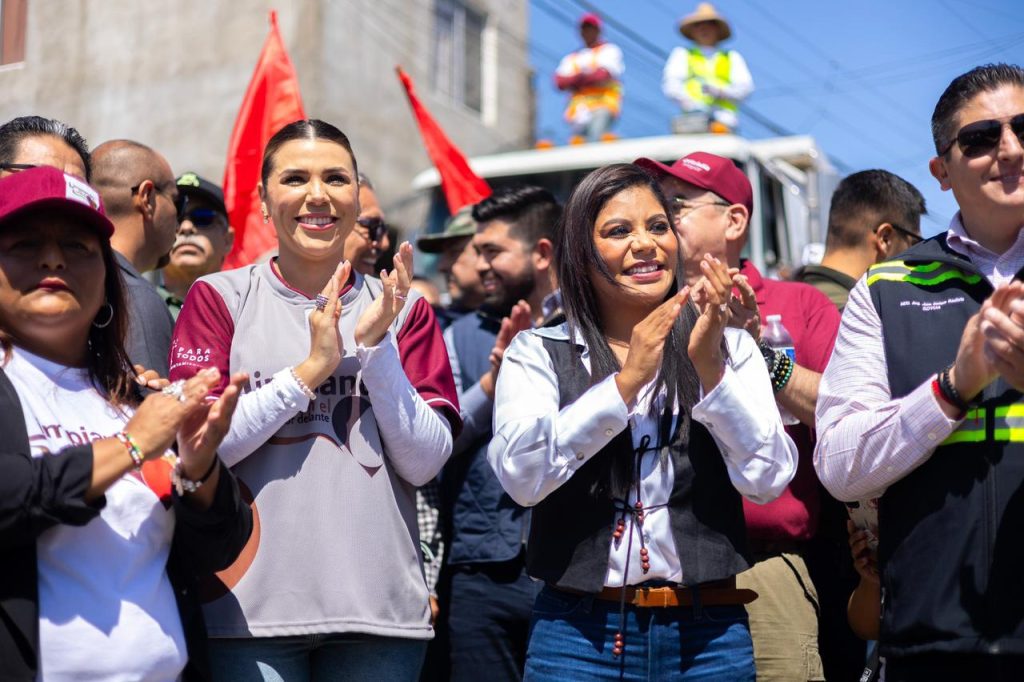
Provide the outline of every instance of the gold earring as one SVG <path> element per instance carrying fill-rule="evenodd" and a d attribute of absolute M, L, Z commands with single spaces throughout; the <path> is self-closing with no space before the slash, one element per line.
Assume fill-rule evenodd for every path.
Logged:
<path fill-rule="evenodd" d="M 264 225 L 269 223 L 269 215 L 267 212 L 263 212 L 262 217 Z"/>

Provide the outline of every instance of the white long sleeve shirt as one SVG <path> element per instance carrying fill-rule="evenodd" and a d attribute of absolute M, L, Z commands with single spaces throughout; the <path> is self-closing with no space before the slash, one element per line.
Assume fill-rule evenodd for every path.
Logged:
<path fill-rule="evenodd" d="M 538 329 L 519 334 L 506 351 L 496 387 L 494 434 L 487 456 L 500 482 L 511 497 L 524 506 L 534 506 L 556 490 L 630 424 L 635 447 L 645 435 L 658 441 L 658 420 L 648 415 L 650 401 L 664 398 L 650 395 L 653 382 L 643 391 L 633 410 L 627 407 L 617 390 L 613 375 L 595 385 L 573 403 L 560 410 L 558 379 L 541 337 L 567 339 L 567 326 Z M 707 427 L 720 450 L 733 486 L 753 502 L 766 503 L 779 496 L 796 472 L 796 447 L 783 429 L 763 359 L 753 340 L 746 332 L 727 328 L 725 336 L 730 356 L 722 381 L 693 407 L 692 417 Z M 645 574 L 641 571 L 636 539 L 632 555 L 627 554 L 628 542 L 610 543 L 606 586 L 621 586 L 628 560 L 630 584 L 656 579 L 682 582 L 680 554 L 687 549 L 675 547 L 669 522 L 669 509 L 663 506 L 646 512 L 643 527 L 652 569 Z M 642 500 L 646 507 L 667 504 L 675 477 L 670 460 L 663 464 L 655 451 L 642 455 L 640 468 Z M 582 360 L 589 371 L 589 354 L 583 349 Z M 636 503 L 635 492 L 627 503 Z"/>
<path fill-rule="evenodd" d="M 893 399 L 889 384 L 881 321 L 871 299 L 866 280 L 863 276 L 852 291 L 844 313 L 832 357 L 822 377 L 816 411 L 818 440 L 814 455 L 814 465 L 820 479 L 833 496 L 846 502 L 880 497 L 887 488 L 928 460 L 935 449 L 960 423 L 946 417 L 931 389 L 929 380 L 902 398 Z M 1024 265 L 1024 229 L 1010 250 L 1002 254 L 991 253 L 968 235 L 958 213 L 952 220 L 947 235 L 947 243 L 951 249 L 969 258 L 995 287 L 1009 281 Z"/>

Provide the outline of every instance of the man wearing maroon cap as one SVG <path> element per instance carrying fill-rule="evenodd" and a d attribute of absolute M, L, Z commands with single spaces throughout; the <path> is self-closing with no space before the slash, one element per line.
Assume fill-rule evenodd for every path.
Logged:
<path fill-rule="evenodd" d="M 570 101 L 564 115 L 571 128 L 571 144 L 612 138 L 609 130 L 621 112 L 622 90 L 620 80 L 624 69 L 622 53 L 619 47 L 601 39 L 601 19 L 595 14 L 589 13 L 580 18 L 580 33 L 584 43 L 584 47 L 565 56 L 556 70 L 555 83 L 558 89 L 571 93 Z"/>
<path fill-rule="evenodd" d="M 779 405 L 800 421 L 786 428 L 801 453 L 796 477 L 782 496 L 767 506 L 744 502 L 751 552 L 756 565 L 738 577 L 738 585 L 754 589 L 761 596 L 748 607 L 759 680 L 824 680 L 818 649 L 819 596 L 807 570 L 812 540 L 816 537 L 822 498 L 812 461 L 814 442 L 814 412 L 820 375 L 828 362 L 841 317 L 827 297 L 810 285 L 763 278 L 751 262 L 741 258 L 753 205 L 753 192 L 748 178 L 730 159 L 697 151 L 668 166 L 649 159 L 638 159 L 635 163 L 659 176 L 661 187 L 672 206 L 682 248 L 687 279 L 693 285 L 700 279 L 700 258 L 707 253 L 738 269 L 754 291 L 761 319 L 778 314 L 794 341 L 795 363 L 776 358 L 778 352 L 761 343 Z M 744 311 L 736 299 L 731 306 L 738 315 Z"/>

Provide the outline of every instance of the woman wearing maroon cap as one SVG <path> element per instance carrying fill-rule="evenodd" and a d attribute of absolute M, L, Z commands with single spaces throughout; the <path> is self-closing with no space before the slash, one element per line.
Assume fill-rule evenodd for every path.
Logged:
<path fill-rule="evenodd" d="M 0 596 L 0 679 L 205 679 L 205 638 L 192 584 L 195 577 L 230 564 L 250 533 L 251 517 L 231 474 L 219 466 L 215 450 L 226 431 L 243 374 L 233 378 L 231 388 L 217 403 L 203 399 L 219 377 L 214 371 L 183 383 L 168 385 L 144 399 L 123 347 L 126 317 L 122 286 L 109 240 L 113 227 L 103 213 L 98 193 L 82 181 L 48 166 L 19 171 L 0 181 L 0 428 L 6 437 L 0 448 L 0 545 L 4 558 L 4 588 Z M 178 456 L 168 451 L 178 438 Z"/>
<path fill-rule="evenodd" d="M 780 494 L 795 473 L 795 447 L 782 428 L 761 354 L 748 333 L 726 328 L 731 282 L 724 264 L 708 256 L 694 301 L 683 283 L 679 244 L 666 202 L 652 177 L 635 165 L 622 164 L 599 168 L 581 181 L 567 202 L 556 253 L 567 324 L 520 333 L 504 354 L 495 400 L 495 434 L 487 455 L 505 489 L 519 504 L 533 507 L 527 554 L 527 572 L 546 583 L 535 604 L 526 665 L 526 680 L 607 679 L 754 680 L 753 652 L 744 606 L 757 595 L 735 587 L 734 575 L 748 567 L 741 495 L 763 504 Z"/>

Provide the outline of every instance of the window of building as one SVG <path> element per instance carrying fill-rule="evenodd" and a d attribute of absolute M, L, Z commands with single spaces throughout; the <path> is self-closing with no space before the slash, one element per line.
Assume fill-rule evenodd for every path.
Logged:
<path fill-rule="evenodd" d="M 486 17 L 468 6 L 461 0 L 437 0 L 435 7 L 434 49 L 432 74 L 435 91 L 477 112 L 481 112 L 483 107 L 482 65 L 484 36 Z"/>
<path fill-rule="evenodd" d="M 0 0 L 0 66 L 24 61 L 27 8 L 27 0 Z"/>

